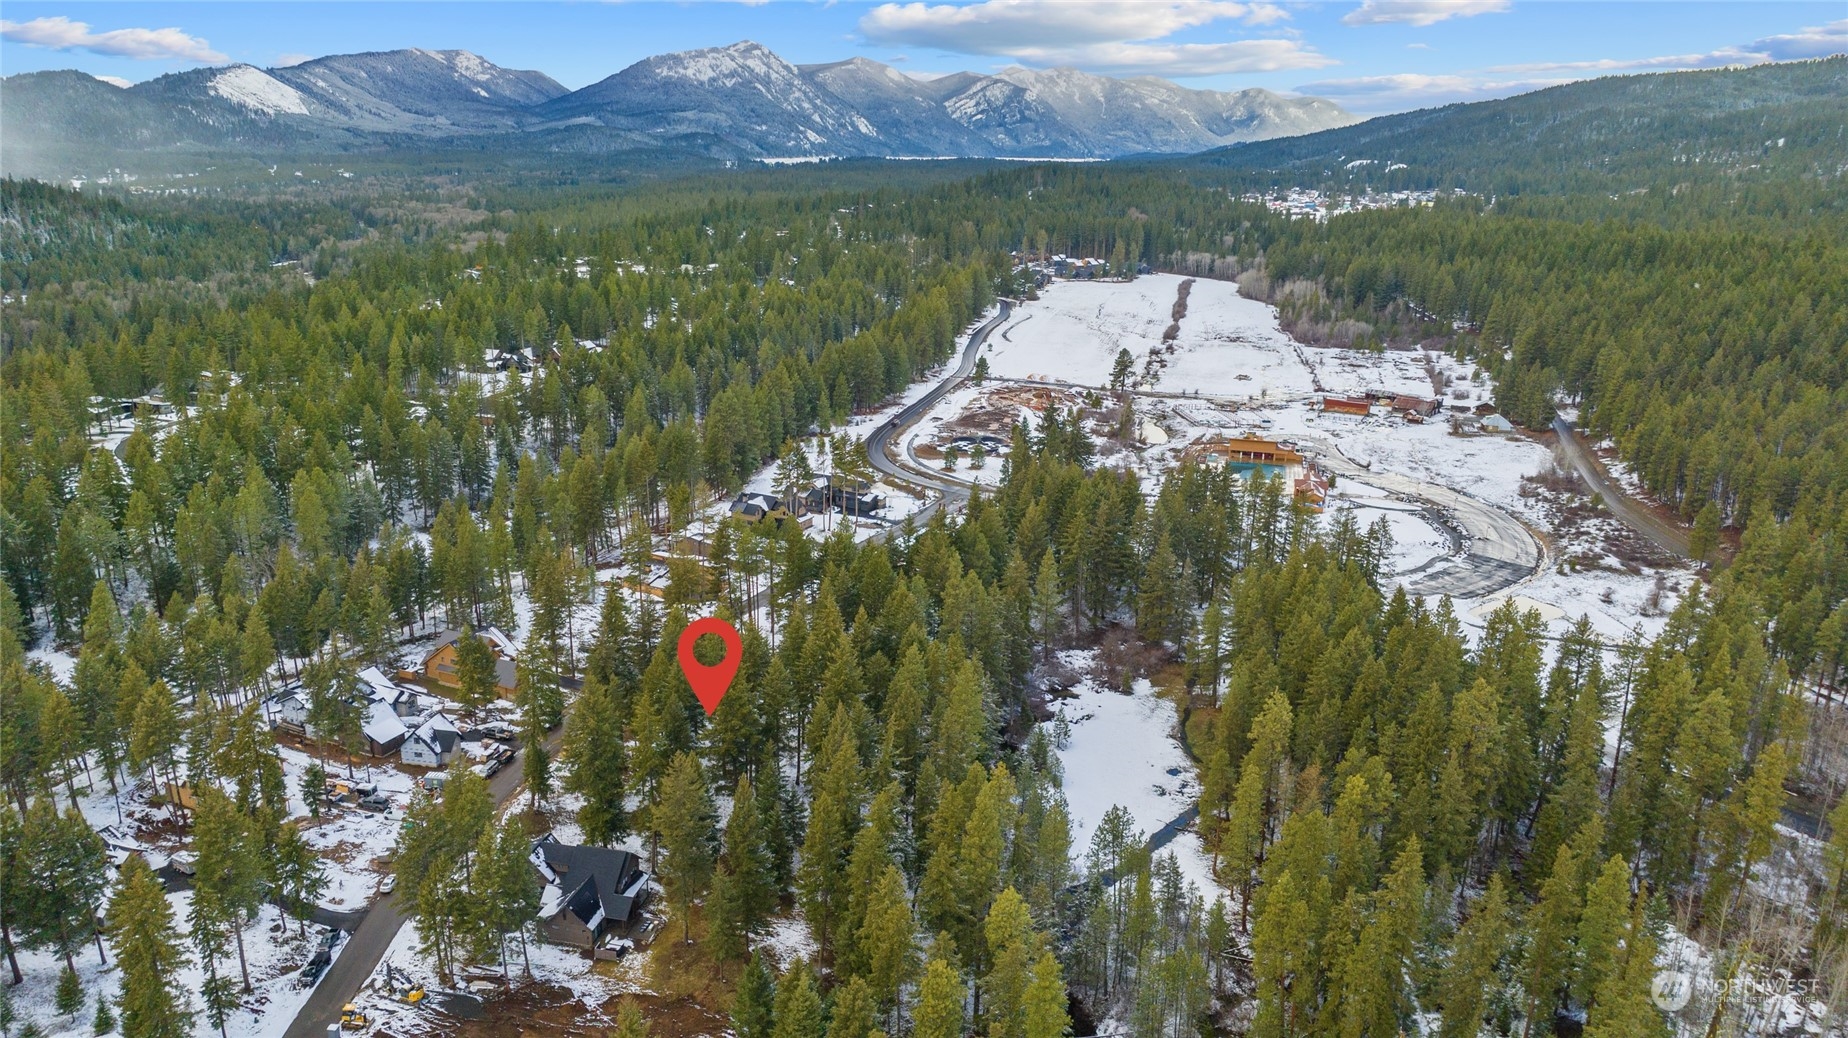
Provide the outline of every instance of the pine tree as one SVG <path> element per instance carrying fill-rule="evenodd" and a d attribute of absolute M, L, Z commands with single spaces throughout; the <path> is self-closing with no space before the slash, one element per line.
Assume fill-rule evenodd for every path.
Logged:
<path fill-rule="evenodd" d="M 327 776 L 325 770 L 318 761 L 311 761 L 304 771 L 298 787 L 298 792 L 305 803 L 312 818 L 319 818 L 327 788 Z"/>
<path fill-rule="evenodd" d="M 193 886 L 193 933 L 203 961 L 210 969 L 212 957 L 206 950 L 211 941 L 227 935 L 235 940 L 245 993 L 251 989 L 242 935 L 243 926 L 261 904 L 265 883 L 263 850 L 248 821 L 215 785 L 201 784 L 193 834 L 197 865 Z M 218 1012 L 208 998 L 207 1012 Z"/>
<path fill-rule="evenodd" d="M 888 1031 L 896 1033 L 896 1020 L 902 1013 L 902 993 L 915 968 L 915 941 L 916 927 L 902 874 L 895 865 L 887 864 L 867 900 L 866 913 L 855 943 L 866 965 L 866 976 L 872 995 L 895 1021 Z"/>
<path fill-rule="evenodd" d="M 912 1038 L 962 1038 L 964 1027 L 965 986 L 952 965 L 943 958 L 933 957 L 927 965 L 918 992 L 918 1003 L 913 1018 Z M 785 1038 L 780 1032 L 777 1038 Z"/>
<path fill-rule="evenodd" d="M 1595 994 L 1593 1008 L 1587 1013 L 1584 1038 L 1664 1038 L 1671 1032 L 1664 1017 L 1653 1001 L 1653 985 L 1657 972 L 1656 959 L 1657 943 L 1646 922 L 1640 902 L 1633 907 L 1617 956 Z"/>
<path fill-rule="evenodd" d="M 1507 898 L 1501 874 L 1492 876 L 1483 895 L 1473 903 L 1468 919 L 1458 932 L 1452 946 L 1451 958 L 1442 975 L 1439 990 L 1442 1012 L 1439 1038 L 1478 1038 L 1486 1016 L 1491 992 L 1497 984 L 1497 970 L 1508 950 L 1511 931 Z"/>
<path fill-rule="evenodd" d="M 1250 750 L 1245 754 L 1221 845 L 1229 879 L 1236 879 L 1244 893 L 1243 901 L 1249 901 L 1252 878 L 1273 835 L 1275 820 L 1280 816 L 1290 785 L 1288 750 L 1292 720 L 1289 702 L 1282 692 L 1274 692 L 1250 729 Z"/>
<path fill-rule="evenodd" d="M 1526 961 L 1522 967 L 1521 976 L 1525 992 L 1523 1038 L 1531 1034 L 1537 1021 L 1549 1021 L 1556 1007 L 1559 989 L 1565 981 L 1570 967 L 1571 938 L 1577 928 L 1579 918 L 1581 861 L 1573 846 L 1568 843 L 1557 852 L 1550 875 L 1543 885 L 1538 903 L 1528 915 L 1524 928 L 1528 936 Z"/>
<path fill-rule="evenodd" d="M 754 953 L 740 978 L 730 1016 L 733 1029 L 738 1038 L 772 1038 L 773 1032 L 776 985 L 761 950 Z"/>
<path fill-rule="evenodd" d="M 1034 628 L 1042 657 L 1056 646 L 1062 632 L 1065 591 L 1061 582 L 1057 562 L 1052 549 L 1048 547 L 1041 559 L 1033 589 Z"/>
<path fill-rule="evenodd" d="M 635 998 L 629 998 L 622 1001 L 617 1013 L 614 1030 L 610 1034 L 610 1038 L 649 1038 L 652 1030 Z"/>
<path fill-rule="evenodd" d="M 60 972 L 55 994 L 55 1009 L 59 1016 L 72 1016 L 82 1007 L 85 1001 L 81 983 L 75 971 L 67 967 Z"/>
<path fill-rule="evenodd" d="M 99 992 L 96 999 L 96 1007 L 92 1022 L 92 1033 L 98 1038 L 115 1030 L 116 1022 L 107 997 Z"/>
<path fill-rule="evenodd" d="M 839 706 L 829 726 L 814 780 L 809 819 L 799 860 L 797 882 L 803 909 L 822 947 L 832 949 L 837 927 L 845 911 L 845 866 L 855 823 L 859 814 L 859 781 L 861 769 L 854 726 L 845 705 Z"/>
<path fill-rule="evenodd" d="M 1630 915 L 1630 865 L 1620 856 L 1613 856 L 1605 862 L 1596 879 L 1587 890 L 1585 907 L 1580 917 L 1576 942 L 1577 959 L 1574 989 L 1588 1011 L 1595 1005 L 1595 997 L 1617 962 L 1625 924 Z"/>
<path fill-rule="evenodd" d="M 867 1038 L 878 1033 L 873 999 L 862 977 L 854 976 L 845 983 L 837 987 L 832 997 L 826 1038 Z"/>
<path fill-rule="evenodd" d="M 17 831 L 14 863 L 8 870 L 8 931 L 23 948 L 51 947 L 63 957 L 67 969 L 74 970 L 74 951 L 95 935 L 96 908 L 101 899 L 106 881 L 107 860 L 102 840 L 74 806 L 61 815 L 47 797 L 35 801 L 26 812 Z"/>
<path fill-rule="evenodd" d="M 822 1006 L 810 969 L 805 961 L 798 958 L 790 966 L 776 984 L 774 1022 L 770 1038 L 816 1038 L 823 1033 L 822 1020 Z"/>
<path fill-rule="evenodd" d="M 276 898 L 290 915 L 297 919 L 300 933 L 305 937 L 305 923 L 313 914 L 319 899 L 329 882 L 321 857 L 305 840 L 297 823 L 285 822 L 280 828 L 270 854 Z"/>
<path fill-rule="evenodd" d="M 757 796 L 747 775 L 739 778 L 725 830 L 723 855 L 715 873 L 708 923 L 716 958 L 741 958 L 748 948 L 749 940 L 775 908 L 776 893 L 771 872 L 772 865 L 759 818 Z"/>
<path fill-rule="evenodd" d="M 1789 768 L 1788 759 L 1781 744 L 1772 743 L 1761 751 L 1748 777 L 1735 790 L 1724 806 L 1713 877 L 1703 911 L 1723 928 L 1725 915 L 1736 902 L 1753 868 L 1768 856 L 1775 840 L 1775 831 L 1786 798 L 1782 788 Z"/>
<path fill-rule="evenodd" d="M 531 846 L 523 826 L 516 819 L 508 818 L 496 829 L 485 829 L 481 837 L 482 852 L 478 852 L 475 868 L 475 886 L 483 923 L 497 935 L 505 977 L 505 938 L 512 934 L 519 934 L 526 975 L 531 976 L 530 958 L 526 958 L 526 927 L 535 918 L 540 906 L 542 891 L 530 858 Z"/>
<path fill-rule="evenodd" d="M 111 938 L 122 978 L 120 988 L 121 1028 L 123 1038 L 191 1038 L 191 1014 L 183 990 L 168 980 L 185 967 L 187 958 L 175 929 L 171 909 L 159 881 L 139 856 L 132 856 L 122 865 L 108 911 Z"/>
<path fill-rule="evenodd" d="M 1184 589 L 1181 568 L 1170 545 L 1168 534 L 1164 530 L 1147 562 L 1136 601 L 1136 625 L 1143 636 L 1154 641 L 1180 643 L 1190 597 Z"/>
<path fill-rule="evenodd" d="M 1067 994 L 1059 962 L 1051 950 L 1047 949 L 1041 952 L 1032 969 L 1031 979 L 1025 995 L 1024 1020 L 1024 1038 L 1065 1038 L 1071 1031 Z"/>
<path fill-rule="evenodd" d="M 981 984 L 985 1033 L 993 1038 L 1023 1038 L 1025 1031 L 1025 1006 L 1031 971 L 1039 949 L 1025 902 L 1010 885 L 996 898 L 983 925 L 990 967 Z"/>
<path fill-rule="evenodd" d="M 563 755 L 569 767 L 562 781 L 564 789 L 583 798 L 576 814 L 586 842 L 605 846 L 629 834 L 629 821 L 625 807 L 627 756 L 623 733 L 624 713 L 618 692 L 611 682 L 592 670 L 568 718 L 564 735 Z M 611 591 L 608 598 L 620 599 L 620 593 Z"/>
<path fill-rule="evenodd" d="M 662 785 L 660 802 L 652 811 L 655 828 L 659 831 L 666 856 L 661 868 L 661 876 L 669 897 L 683 919 L 683 939 L 691 943 L 690 924 L 691 904 L 709 889 L 713 868 L 713 848 L 717 841 L 716 813 L 698 758 L 690 753 L 680 753 L 674 760 Z"/>
<path fill-rule="evenodd" d="M 1257 982 L 1257 1013 L 1251 1029 L 1255 1038 L 1273 1038 L 1304 1033 L 1309 1024 L 1321 969 L 1316 932 L 1321 921 L 1311 917 L 1311 908 L 1299 892 L 1300 881 L 1290 870 L 1280 871 L 1266 883 L 1263 904 L 1252 923 L 1250 939 L 1253 971 Z"/>
<path fill-rule="evenodd" d="M 456 671 L 457 686 L 454 695 L 458 703 L 467 712 L 478 711 L 494 700 L 496 693 L 495 663 L 493 650 L 466 624 L 461 630 L 455 643 Z"/>

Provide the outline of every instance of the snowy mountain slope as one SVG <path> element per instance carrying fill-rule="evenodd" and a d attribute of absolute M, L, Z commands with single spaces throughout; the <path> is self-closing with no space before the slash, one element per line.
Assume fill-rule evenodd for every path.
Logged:
<path fill-rule="evenodd" d="M 318 101 L 323 117 L 370 129 L 424 132 L 439 127 L 481 129 L 510 126 L 524 109 L 567 93 L 565 89 L 542 73 L 504 69 L 466 51 L 408 50 L 332 56 L 270 71 L 270 75 Z"/>
<path fill-rule="evenodd" d="M 754 41 L 649 57 L 581 90 L 569 91 L 542 73 L 504 69 L 470 52 L 413 49 L 332 56 L 266 70 L 243 64 L 176 72 L 122 89 L 78 72 L 36 73 L 0 79 L 5 172 L 61 177 L 149 152 L 227 149 L 268 155 L 419 148 L 438 138 L 472 150 L 601 153 L 658 147 L 729 158 L 831 156 L 1107 158 L 1134 153 L 1188 153 L 1229 144 L 1346 125 L 1356 120 L 1330 102 L 1250 90 L 1233 93 L 1191 90 L 1154 78 L 1122 80 L 1065 69 L 954 74 L 922 81 L 865 58 L 798 68 Z"/>
<path fill-rule="evenodd" d="M 533 108 L 542 125 L 586 120 L 615 129 L 645 130 L 664 139 L 700 134 L 718 134 L 749 156 L 860 155 L 883 153 L 874 125 L 837 96 L 805 79 L 797 68 L 757 43 L 746 41 L 729 46 L 676 53 L 647 58 L 598 83 Z"/>
<path fill-rule="evenodd" d="M 889 66 L 860 57 L 836 63 L 800 66 L 799 71 L 805 80 L 851 106 L 875 128 L 878 138 L 891 150 L 887 153 L 929 156 L 990 154 L 947 112 L 932 84 L 914 79 Z"/>

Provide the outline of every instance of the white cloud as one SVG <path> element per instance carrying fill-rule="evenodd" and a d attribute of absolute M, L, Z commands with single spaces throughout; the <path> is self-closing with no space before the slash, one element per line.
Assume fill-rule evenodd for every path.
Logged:
<path fill-rule="evenodd" d="M 1510 9 L 1512 0 L 1363 0 L 1362 4 L 1341 19 L 1346 25 L 1405 24 L 1422 27 L 1452 18 L 1471 17 L 1482 14 L 1503 12 Z"/>
<path fill-rule="evenodd" d="M 1763 37 L 1748 47 L 1763 53 L 1772 60 L 1788 60 L 1825 57 L 1848 52 L 1848 17 L 1823 26 L 1803 28 L 1799 33 Z"/>
<path fill-rule="evenodd" d="M 125 78 L 111 75 L 94 75 L 93 78 L 116 87 L 126 89 L 134 84 Z"/>
<path fill-rule="evenodd" d="M 90 24 L 75 21 L 63 16 L 37 18 L 21 23 L 0 19 L 0 36 L 10 41 L 57 50 L 80 49 L 103 55 L 149 60 L 169 59 L 206 63 L 227 62 L 227 56 L 211 48 L 206 40 L 188 34 L 177 28 L 131 28 L 92 32 Z"/>
<path fill-rule="evenodd" d="M 1658 56 L 1629 59 L 1602 59 L 1567 62 L 1531 63 L 1491 67 L 1488 71 L 1497 73 L 1544 74 L 1614 74 L 1711 68 L 1823 57 L 1848 52 L 1848 18 L 1821 26 L 1805 28 L 1795 33 L 1768 36 L 1744 45 L 1721 47 L 1705 53 Z"/>
<path fill-rule="evenodd" d="M 290 52 L 286 52 L 278 55 L 275 62 L 275 67 L 292 67 L 315 59 L 312 55 Z"/>
<path fill-rule="evenodd" d="M 972 4 L 886 3 L 867 12 L 859 21 L 859 30 L 869 42 L 895 46 L 922 47 L 957 53 L 1001 56 L 1036 66 L 1069 65 L 1101 72 L 1190 76 L 1319 68 L 1335 62 L 1295 39 L 1260 39 L 1207 43 L 1167 42 L 1167 36 L 1222 20 L 1262 26 L 1288 18 L 1288 12 L 1277 3 L 1224 0 L 1096 0 L 1077 4 L 1056 0 L 989 0 Z"/>
<path fill-rule="evenodd" d="M 1537 79 L 1493 79 L 1467 74 L 1430 74 L 1404 73 L 1304 83 L 1296 89 L 1298 93 L 1326 97 L 1355 112 L 1366 113 L 1394 112 L 1502 97 L 1557 84 L 1561 80 Z"/>
<path fill-rule="evenodd" d="M 1022 47 L 1009 52 L 1012 57 L 1038 66 L 1070 66 L 1120 75 L 1156 75 L 1166 77 L 1204 76 L 1235 73 L 1257 73 L 1316 68 L 1337 64 L 1335 60 L 1291 39 L 1257 39 L 1218 43 L 1194 44 L 1166 43 L 1107 43 L 1071 48 L 1044 48 Z"/>
<path fill-rule="evenodd" d="M 1069 3 L 1058 0 L 988 0 L 971 4 L 886 3 L 872 9 L 859 22 L 859 30 L 872 42 L 914 45 L 970 54 L 1011 54 L 1015 49 L 1061 47 L 1116 42 L 1152 40 L 1221 20 L 1242 20 L 1250 24 L 1266 24 L 1288 17 L 1287 12 L 1273 2 L 1247 3 L 1228 0 L 1095 0 L 1085 3 Z"/>
<path fill-rule="evenodd" d="M 1331 80 L 1301 84 L 1297 92 L 1327 97 L 1358 113 L 1382 113 L 1503 97 L 1603 75 L 1690 70 L 1813 58 L 1848 52 L 1848 18 L 1821 26 L 1804 28 L 1797 32 L 1764 37 L 1747 44 L 1722 47 L 1703 53 L 1632 58 L 1510 64 L 1444 75 L 1407 73 Z"/>

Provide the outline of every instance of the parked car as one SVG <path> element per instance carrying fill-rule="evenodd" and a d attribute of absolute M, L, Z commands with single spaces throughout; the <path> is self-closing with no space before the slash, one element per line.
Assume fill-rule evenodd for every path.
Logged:
<path fill-rule="evenodd" d="M 381 895 L 390 895 L 395 890 L 396 880 L 397 878 L 395 873 L 390 873 L 385 876 L 378 888 Z"/>
<path fill-rule="evenodd" d="M 360 798 L 357 805 L 361 810 L 377 813 L 382 813 L 388 810 L 390 806 L 390 799 L 383 794 L 376 792 Z"/>

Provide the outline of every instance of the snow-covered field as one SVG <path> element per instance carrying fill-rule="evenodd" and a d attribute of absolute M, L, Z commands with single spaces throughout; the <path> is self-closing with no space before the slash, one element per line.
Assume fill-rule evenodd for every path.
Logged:
<path fill-rule="evenodd" d="M 1082 857 L 1105 814 L 1114 806 L 1122 806 L 1134 820 L 1135 827 L 1147 838 L 1194 806 L 1199 789 L 1194 766 L 1176 740 L 1180 715 L 1172 702 L 1160 697 L 1146 679 L 1137 679 L 1129 696 L 1103 687 L 1086 676 L 1057 705 L 1057 715 L 1070 724 L 1070 739 L 1059 752 L 1075 856 Z M 1183 875 L 1210 899 L 1218 888 L 1211 874 L 1210 857 L 1197 833 L 1184 830 L 1161 853 L 1174 853 Z M 1081 674 L 1089 673 L 1094 650 L 1061 652 L 1061 662 Z"/>
<path fill-rule="evenodd" d="M 1041 292 L 1041 299 L 1018 305 L 1009 321 L 992 335 L 985 353 L 994 376 L 1102 387 L 1108 383 L 1120 349 L 1128 349 L 1139 373 L 1151 351 L 1159 348 L 1182 282 L 1189 279 L 1156 273 L 1127 282 L 1087 281 L 1054 282 Z M 1152 389 L 1179 392 L 1213 385 L 1213 391 L 1257 397 L 1266 386 L 1274 394 L 1312 391 L 1313 386 L 1267 304 L 1240 297 L 1232 282 L 1195 279 L 1169 364 Z"/>

